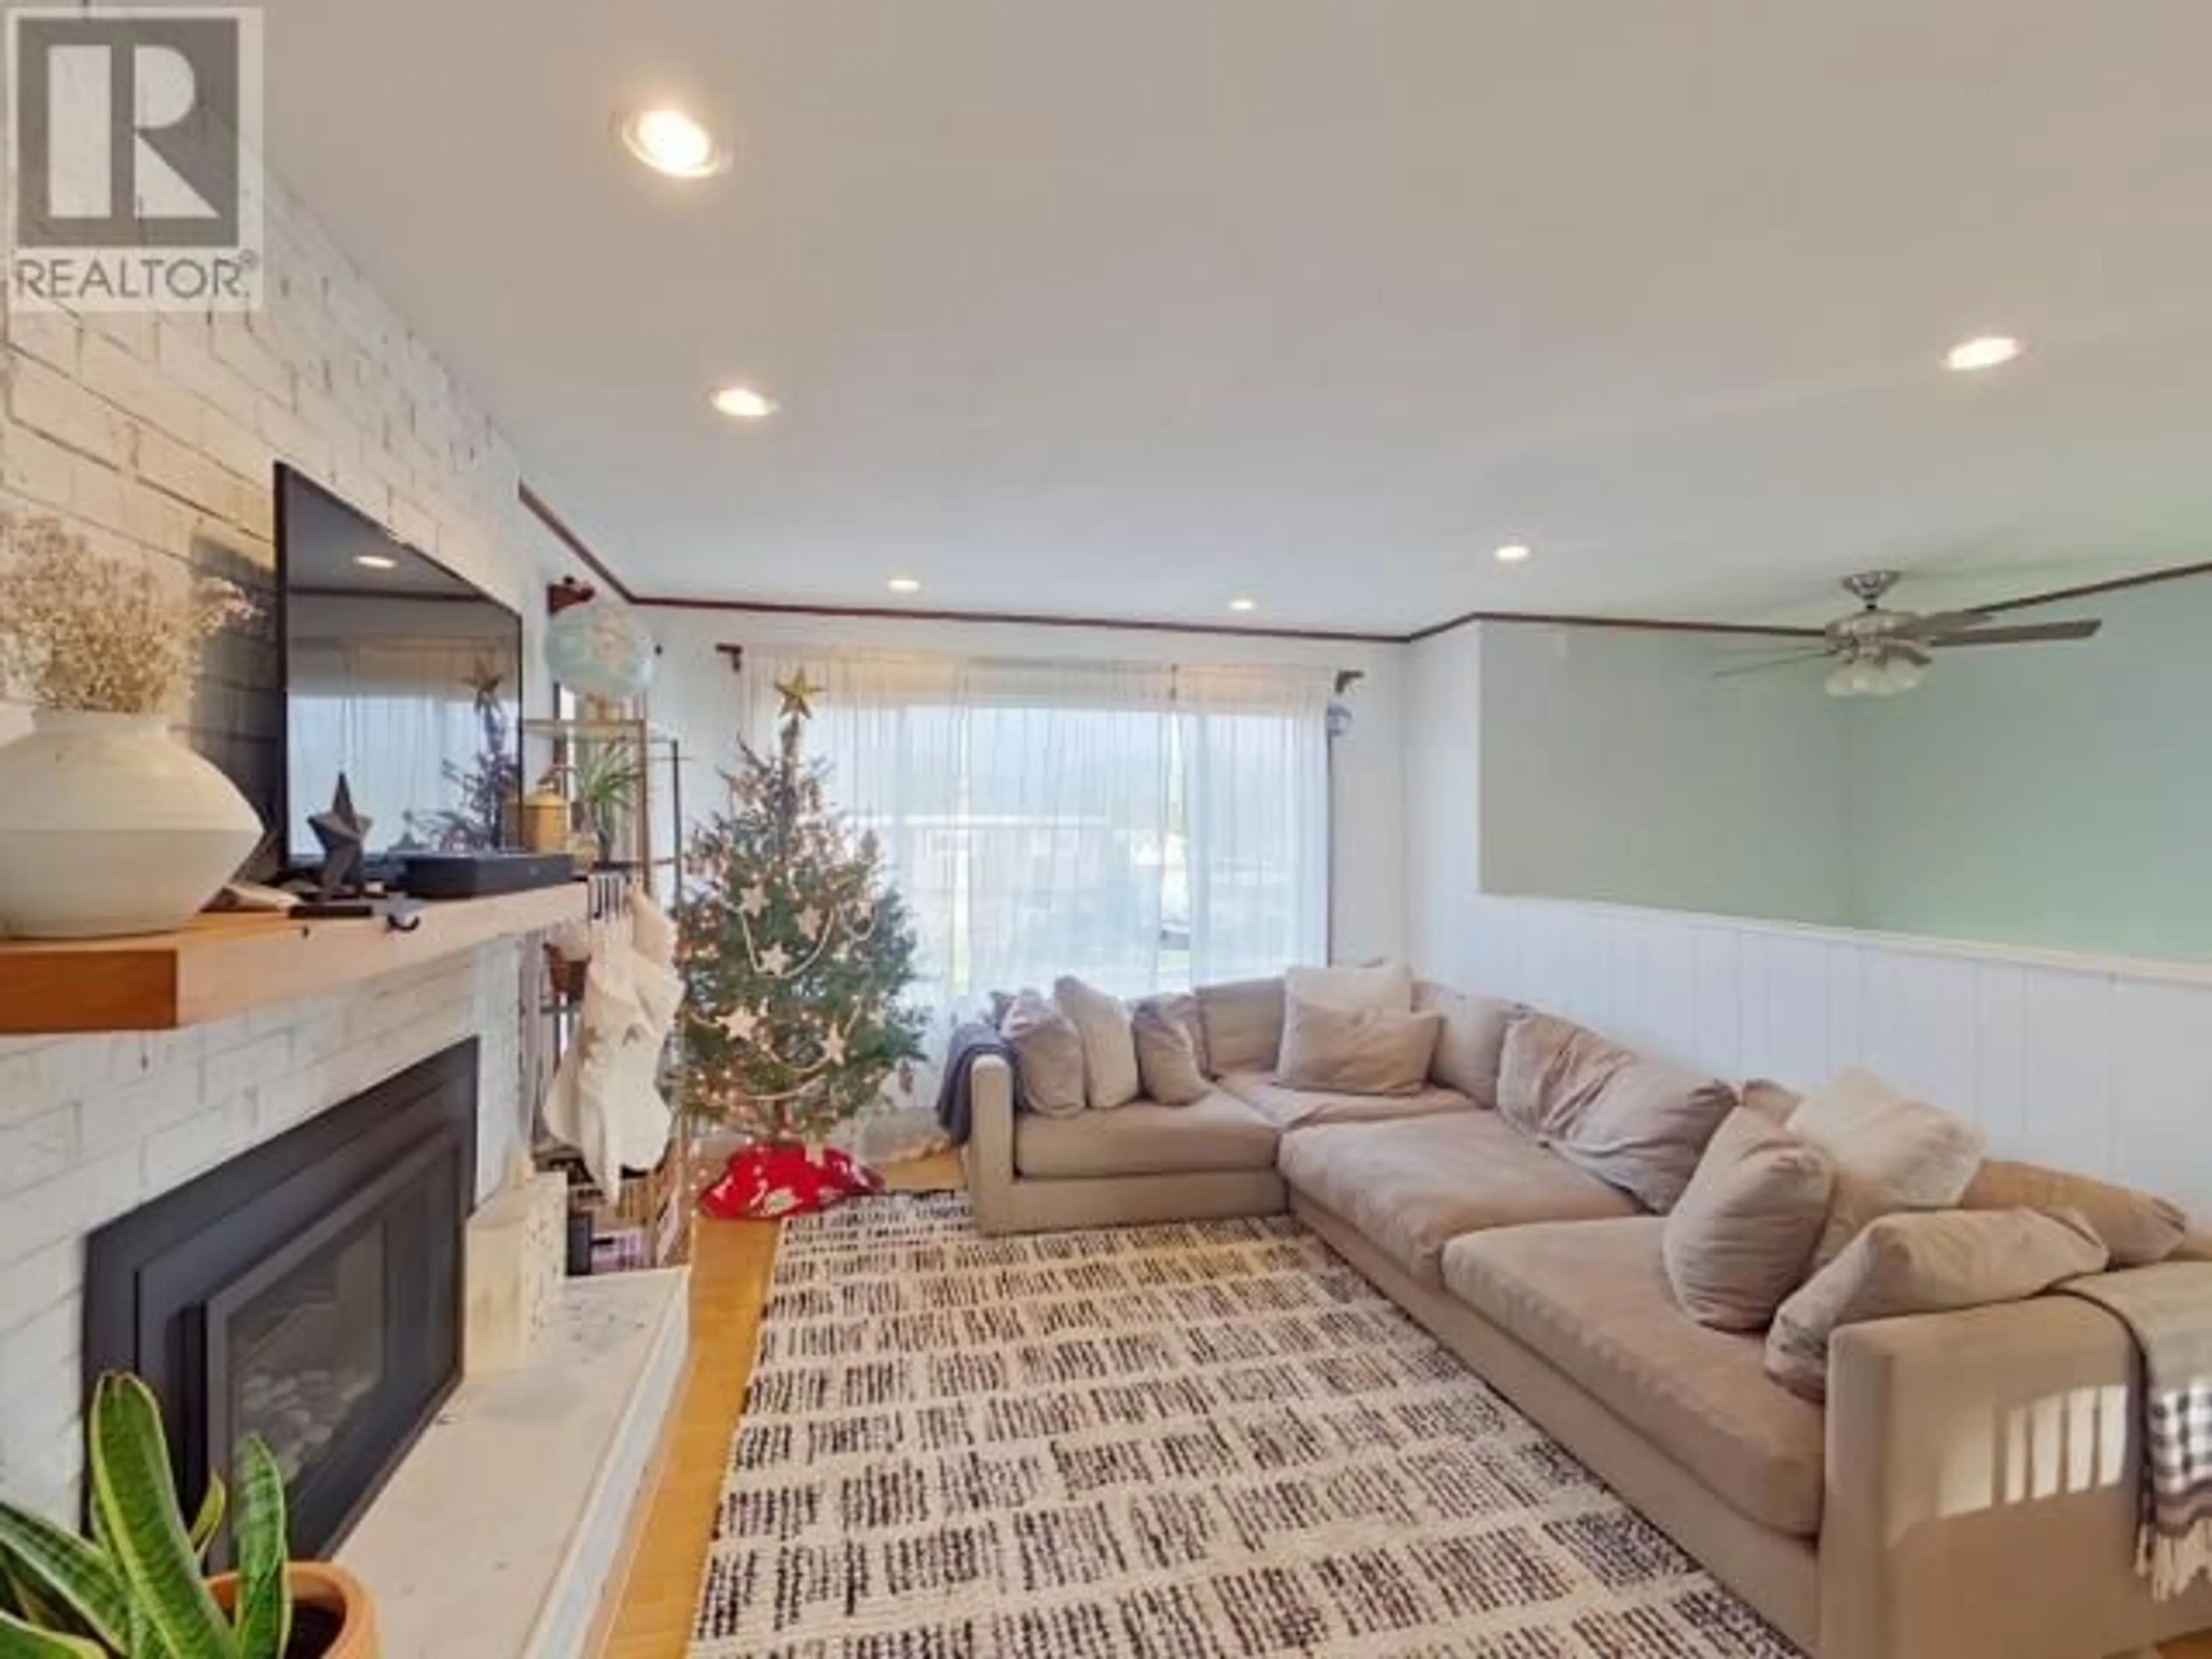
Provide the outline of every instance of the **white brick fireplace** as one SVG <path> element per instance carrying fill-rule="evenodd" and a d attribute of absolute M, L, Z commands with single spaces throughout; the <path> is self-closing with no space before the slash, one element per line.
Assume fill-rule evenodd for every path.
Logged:
<path fill-rule="evenodd" d="M 0 313 L 0 504 L 22 515 L 54 514 L 100 550 L 171 567 L 230 556 L 273 569 L 272 465 L 286 459 L 524 614 L 529 660 L 539 660 L 543 544 L 518 503 L 519 468 L 510 445 L 446 365 L 289 192 L 270 181 L 266 310 L 245 315 Z M 458 1040 L 481 1041 L 478 1188 L 498 1182 L 521 1120 L 518 941 L 508 940 L 334 994 L 169 1034 L 0 1041 L 0 1496 L 70 1512 L 81 1461 L 76 1430 L 83 1239 L 91 1230 Z M 13 734 L 21 713 L 0 703 L 0 739 Z"/>
<path fill-rule="evenodd" d="M 82 1462 L 78 1421 L 84 1239 L 94 1229 L 453 1044 L 473 1037 L 479 1042 L 477 1198 L 496 1188 L 523 1131 L 520 943 L 510 939 L 327 996 L 279 1004 L 235 1018 L 169 1033 L 0 1042 L 0 1495 L 58 1516 L 73 1514 Z"/>

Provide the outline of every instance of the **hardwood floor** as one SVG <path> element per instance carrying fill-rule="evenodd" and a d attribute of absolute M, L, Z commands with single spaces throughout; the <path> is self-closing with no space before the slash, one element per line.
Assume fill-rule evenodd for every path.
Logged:
<path fill-rule="evenodd" d="M 601 1659 L 683 1659 L 727 1457 L 747 1386 L 779 1229 L 775 1223 L 718 1222 L 702 1218 L 696 1226 L 693 1251 L 690 1366 L 674 1423 L 666 1440 L 662 1473 L 637 1543 Z M 936 1189 L 961 1184 L 957 1157 L 945 1153 L 892 1167 L 885 1175 L 896 1189 Z"/>
<path fill-rule="evenodd" d="M 691 1290 L 692 1358 L 678 1415 L 668 1438 L 661 1480 L 653 1496 L 601 1659 L 683 1659 L 728 1451 L 746 1389 L 775 1252 L 777 1224 L 702 1220 L 696 1230 Z M 888 1170 L 894 1188 L 927 1190 L 960 1185 L 958 1159 L 947 1152 Z M 2162 1659 L 2212 1659 L 2212 1632 L 2166 1647 Z"/>

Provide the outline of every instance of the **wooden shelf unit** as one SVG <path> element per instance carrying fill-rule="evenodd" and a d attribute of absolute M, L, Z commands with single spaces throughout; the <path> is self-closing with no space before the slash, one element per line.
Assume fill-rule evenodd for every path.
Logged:
<path fill-rule="evenodd" d="M 412 932 L 394 931 L 380 918 L 301 921 L 270 912 L 208 915 L 175 933 L 83 941 L 0 940 L 0 1036 L 173 1030 L 231 1017 L 268 1005 L 318 994 L 466 951 L 493 940 L 560 927 L 586 916 L 586 889 L 576 883 L 492 897 L 422 904 Z"/>

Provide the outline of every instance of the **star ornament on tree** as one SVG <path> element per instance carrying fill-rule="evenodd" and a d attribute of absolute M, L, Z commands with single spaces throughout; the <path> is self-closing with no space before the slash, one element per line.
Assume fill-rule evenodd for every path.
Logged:
<path fill-rule="evenodd" d="M 762 972 L 774 978 L 783 978 L 790 970 L 790 959 L 788 954 L 780 944 L 775 944 L 760 952 L 758 959 L 758 967 Z"/>
<path fill-rule="evenodd" d="M 757 1014 L 749 1008 L 735 1007 L 726 1013 L 715 1023 L 733 1042 L 751 1042 L 760 1022 Z"/>
<path fill-rule="evenodd" d="M 807 720 L 814 716 L 813 701 L 825 689 L 810 681 L 806 672 L 803 667 L 788 679 L 776 682 L 775 688 L 781 699 L 781 718 Z"/>
<path fill-rule="evenodd" d="M 750 884 L 741 890 L 738 909 L 749 921 L 757 921 L 766 910 L 768 904 L 767 891 L 762 884 L 757 882 Z"/>

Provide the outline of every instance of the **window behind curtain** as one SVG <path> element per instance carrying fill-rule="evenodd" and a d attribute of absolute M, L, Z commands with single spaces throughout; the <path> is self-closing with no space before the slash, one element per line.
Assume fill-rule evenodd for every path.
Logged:
<path fill-rule="evenodd" d="M 774 741 L 777 681 L 804 667 L 825 689 L 806 733 L 806 754 L 830 763 L 829 793 L 860 827 L 875 831 L 915 920 L 928 977 L 916 994 L 945 1012 L 970 1009 L 992 990 L 1048 986 L 1059 974 L 1074 974 L 1124 996 L 1278 970 L 1291 961 L 1318 959 L 1324 948 L 1328 873 L 1324 672 L 757 653 L 747 660 L 744 730 L 757 746 Z"/>

